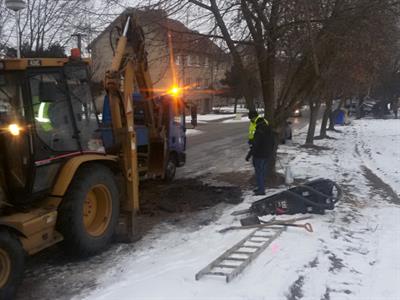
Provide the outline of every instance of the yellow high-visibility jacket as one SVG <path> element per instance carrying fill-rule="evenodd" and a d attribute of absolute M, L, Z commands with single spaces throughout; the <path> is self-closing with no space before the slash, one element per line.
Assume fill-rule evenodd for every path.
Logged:
<path fill-rule="evenodd" d="M 37 123 L 41 126 L 44 131 L 50 131 L 53 129 L 50 118 L 49 117 L 49 108 L 51 104 L 52 103 L 46 102 L 40 102 L 40 104 L 35 104 L 34 107 L 35 118 Z"/>
<path fill-rule="evenodd" d="M 257 116 L 254 121 L 250 121 L 249 128 L 249 132 L 248 136 L 249 142 L 252 142 L 253 138 L 254 140 L 254 136 L 256 129 L 257 121 L 261 118 L 263 119 L 267 126 L 268 125 L 269 125 L 268 121 L 264 118 L 261 116 Z"/>

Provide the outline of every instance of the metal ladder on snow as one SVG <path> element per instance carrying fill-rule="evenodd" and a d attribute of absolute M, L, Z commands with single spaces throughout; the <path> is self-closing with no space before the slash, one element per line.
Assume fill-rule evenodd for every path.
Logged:
<path fill-rule="evenodd" d="M 285 227 L 270 227 L 266 228 L 260 228 L 255 230 L 216 259 L 196 274 L 194 279 L 198 280 L 205 275 L 225 276 L 227 284 L 228 283 L 239 274 L 263 251 L 287 228 Z"/>

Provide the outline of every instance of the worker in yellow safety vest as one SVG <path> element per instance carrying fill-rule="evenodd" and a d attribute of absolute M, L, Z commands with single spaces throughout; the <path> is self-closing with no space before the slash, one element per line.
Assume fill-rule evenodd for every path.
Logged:
<path fill-rule="evenodd" d="M 42 102 L 41 103 L 39 99 L 34 99 L 34 112 L 36 123 L 46 132 L 51 131 L 53 128 L 51 121 L 49 117 L 49 110 L 51 103 L 49 102 Z"/>
<path fill-rule="evenodd" d="M 256 111 L 250 111 L 249 114 L 250 123 L 249 128 L 249 139 L 250 149 L 246 157 L 246 161 L 249 161 L 251 157 L 254 160 L 252 160 L 255 171 L 257 187 L 254 191 L 254 195 L 257 196 L 265 195 L 265 181 L 269 164 L 271 159 L 274 147 L 274 140 L 273 133 L 269 124 L 267 120 L 263 117 L 259 116 Z"/>
<path fill-rule="evenodd" d="M 248 117 L 250 120 L 249 128 L 248 139 L 249 144 L 253 144 L 252 143 L 254 139 L 254 135 L 256 130 L 257 123 L 261 118 L 263 122 L 264 121 L 267 126 L 269 125 L 268 121 L 263 117 L 258 115 L 257 111 L 249 111 L 249 113 Z"/>

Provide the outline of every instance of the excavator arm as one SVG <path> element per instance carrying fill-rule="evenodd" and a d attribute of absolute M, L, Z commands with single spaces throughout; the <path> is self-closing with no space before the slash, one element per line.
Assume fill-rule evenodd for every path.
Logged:
<path fill-rule="evenodd" d="M 114 139 L 125 181 L 126 197 L 121 209 L 129 216 L 128 225 L 132 232 L 134 231 L 133 219 L 136 213 L 139 209 L 139 181 L 137 155 L 136 138 L 134 119 L 134 105 L 132 96 L 134 92 L 140 92 L 148 107 L 149 117 L 149 144 L 148 173 L 155 175 L 163 175 L 166 156 L 166 145 L 165 130 L 157 123 L 155 111 L 157 111 L 153 101 L 153 90 L 151 80 L 149 73 L 144 45 L 144 37 L 142 28 L 137 23 L 134 16 L 128 16 L 126 20 L 122 35 L 119 39 L 115 53 L 110 68 L 105 75 L 105 89 L 109 99 Z"/>
<path fill-rule="evenodd" d="M 123 209 L 128 212 L 135 213 L 139 210 L 139 195 L 138 191 L 139 181 L 137 171 L 137 160 L 136 137 L 134 126 L 132 99 L 132 94 L 134 90 L 134 74 L 133 63 L 129 58 L 123 67 L 123 63 L 127 45 L 127 34 L 132 17 L 128 17 L 123 33 L 118 42 L 117 48 L 110 68 L 105 75 L 105 89 L 109 98 L 113 132 L 116 146 L 119 148 L 118 154 L 120 158 L 121 167 L 125 179 L 126 197 L 126 201 L 124 201 Z"/>
<path fill-rule="evenodd" d="M 144 31 L 133 15 L 130 20 L 131 24 L 127 32 L 127 42 L 126 53 L 133 63 L 135 82 L 137 88 L 142 96 L 146 101 L 148 114 L 149 119 L 147 125 L 149 129 L 149 140 L 148 167 L 147 175 L 154 176 L 164 176 L 164 171 L 167 157 L 166 132 L 163 124 L 162 123 L 162 107 L 155 104 L 154 97 L 153 86 L 148 66 L 147 55 L 145 48 L 145 42 Z"/>

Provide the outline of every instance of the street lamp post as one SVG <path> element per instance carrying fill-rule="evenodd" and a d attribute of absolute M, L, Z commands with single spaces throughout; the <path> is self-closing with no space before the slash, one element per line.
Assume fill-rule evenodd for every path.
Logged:
<path fill-rule="evenodd" d="M 7 8 L 14 11 L 15 12 L 16 20 L 17 41 L 17 58 L 19 58 L 21 57 L 20 50 L 20 10 L 24 9 L 26 6 L 26 5 L 25 1 L 21 0 L 6 0 L 5 3 Z"/>

